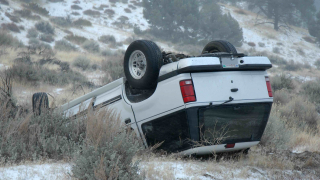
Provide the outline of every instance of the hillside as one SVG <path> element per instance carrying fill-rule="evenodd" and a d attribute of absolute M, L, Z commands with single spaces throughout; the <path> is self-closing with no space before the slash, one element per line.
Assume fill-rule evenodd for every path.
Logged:
<path fill-rule="evenodd" d="M 15 116 L 13 125 L 8 129 L 18 133 L 13 139 L 26 132 L 31 134 L 34 126 L 28 127 L 32 113 L 31 96 L 36 92 L 47 92 L 50 96 L 50 107 L 55 108 L 123 76 L 123 59 L 124 53 L 129 44 L 137 39 L 148 39 L 156 42 L 162 50 L 197 55 L 202 51 L 202 46 L 191 44 L 182 44 L 165 41 L 152 35 L 135 33 L 135 26 L 142 30 L 147 30 L 151 27 L 143 15 L 142 0 L 35 0 L 40 6 L 22 3 L 29 0 L 0 0 L 0 17 L 1 35 L 11 35 L 20 41 L 14 44 L 0 46 L 0 75 L 4 75 L 6 69 L 13 69 L 14 75 L 12 86 L 12 98 L 19 109 L 18 113 L 25 117 Z M 246 3 L 239 3 L 235 6 L 223 3 L 221 7 L 223 13 L 228 13 L 238 21 L 243 31 L 244 40 L 241 47 L 236 47 L 238 51 L 249 55 L 268 56 L 273 64 L 273 68 L 269 70 L 274 96 L 274 104 L 265 134 L 260 145 L 252 148 L 248 155 L 230 156 L 224 156 L 220 159 L 216 156 L 206 159 L 168 155 L 162 152 L 156 153 L 147 151 L 134 157 L 134 161 L 140 162 L 139 167 L 139 174 L 144 175 L 146 179 L 317 179 L 320 175 L 319 137 L 320 127 L 320 88 L 319 84 L 320 72 L 320 48 L 315 42 L 315 38 L 310 36 L 307 29 L 293 26 L 275 31 L 271 25 L 258 23 L 269 21 L 264 17 L 248 10 Z M 2 151 L 0 146 L 0 179 L 42 179 L 46 178 L 55 179 L 74 179 L 70 175 L 75 164 L 70 154 L 63 154 L 51 159 L 41 153 L 41 149 L 34 150 L 32 158 L 20 160 L 18 164 L 7 162 L 1 155 Z M 92 127 L 79 123 L 70 131 L 74 135 L 67 134 L 76 138 L 79 132 L 92 128 L 90 133 L 99 133 L 100 123 Z M 52 142 L 57 150 L 60 144 L 55 144 L 57 136 L 53 133 Z M 32 137 L 34 141 L 27 139 L 28 143 L 42 143 L 37 141 Z M 3 116 L 2 107 L 0 102 L 0 120 Z M 59 123 L 61 127 L 73 127 L 72 123 L 65 126 Z M 37 125 L 40 135 L 41 122 Z M 13 152 L 21 150 L 13 147 Z M 87 122 L 99 122 L 95 119 Z M 71 146 L 76 149 L 78 144 Z M 29 154 L 24 149 L 20 151 Z M 2 139 L 0 130 L 0 144 Z M 46 133 L 43 137 L 48 138 Z M 108 118 L 103 117 L 103 121 Z"/>

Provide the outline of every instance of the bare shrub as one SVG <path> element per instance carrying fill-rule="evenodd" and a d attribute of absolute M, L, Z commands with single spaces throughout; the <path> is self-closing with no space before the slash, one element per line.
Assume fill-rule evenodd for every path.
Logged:
<path fill-rule="evenodd" d="M 115 37 L 112 35 L 104 35 L 99 37 L 99 41 L 106 44 L 116 45 L 117 42 L 116 41 Z"/>
<path fill-rule="evenodd" d="M 81 14 L 77 12 L 72 12 L 71 14 L 75 16 L 79 16 Z"/>
<path fill-rule="evenodd" d="M 304 68 L 304 65 L 300 63 L 295 62 L 292 60 L 290 60 L 284 67 L 285 70 L 291 71 L 295 71 L 300 70 L 303 66 Z"/>
<path fill-rule="evenodd" d="M 16 33 L 20 33 L 20 30 L 18 26 L 14 23 L 3 23 L 5 24 L 1 24 L 2 29 L 7 30 L 9 30 Z"/>
<path fill-rule="evenodd" d="M 320 69 L 320 59 L 319 59 L 315 61 L 314 64 L 317 68 L 318 69 Z"/>
<path fill-rule="evenodd" d="M 54 40 L 53 36 L 49 34 L 41 34 L 39 39 L 42 41 L 49 43 L 53 42 Z"/>
<path fill-rule="evenodd" d="M 68 35 L 64 37 L 65 39 L 69 40 L 69 41 L 79 45 L 83 44 L 86 40 L 87 42 L 87 38 L 83 37 L 84 36 L 72 35 Z"/>
<path fill-rule="evenodd" d="M 85 41 L 82 45 L 83 48 L 90 52 L 95 53 L 99 53 L 100 51 L 100 47 L 98 43 L 96 41 L 92 40 L 89 40 Z"/>
<path fill-rule="evenodd" d="M 82 147 L 82 153 L 78 156 L 72 169 L 73 174 L 75 178 L 100 179 L 140 179 L 138 173 L 138 164 L 133 162 L 133 158 L 138 152 L 142 150 L 142 145 L 133 131 L 127 130 L 120 122 L 119 118 L 115 112 L 102 110 L 94 112 L 88 110 L 87 126 L 86 130 L 87 134 L 85 141 L 86 142 Z"/>
<path fill-rule="evenodd" d="M 55 30 L 53 26 L 52 28 L 52 25 L 48 22 L 41 21 L 41 22 L 36 23 L 35 26 L 37 30 L 46 34 L 54 34 Z"/>
<path fill-rule="evenodd" d="M 314 44 L 317 42 L 312 38 L 308 36 L 304 36 L 303 39 L 307 42 Z"/>
<path fill-rule="evenodd" d="M 258 43 L 259 47 L 265 47 L 265 43 L 260 42 Z"/>
<path fill-rule="evenodd" d="M 72 23 L 76 26 L 92 26 L 92 23 L 89 21 L 81 18 L 77 20 Z"/>
<path fill-rule="evenodd" d="M 126 8 L 123 10 L 127 13 L 131 13 L 132 11 L 130 9 Z"/>
<path fill-rule="evenodd" d="M 115 11 L 111 9 L 107 9 L 103 12 L 106 14 L 110 17 L 113 17 L 115 13 Z"/>
<path fill-rule="evenodd" d="M 38 37 L 38 33 L 36 29 L 34 28 L 32 28 L 28 30 L 27 37 L 30 38 L 37 38 Z"/>
<path fill-rule="evenodd" d="M 9 5 L 9 2 L 6 0 L 0 0 L 0 4 L 7 5 Z"/>
<path fill-rule="evenodd" d="M 105 75 L 102 80 L 103 81 L 101 82 L 106 84 L 122 77 L 124 77 L 124 75 L 123 64 L 121 55 L 116 55 L 112 54 L 109 58 L 108 56 L 108 60 L 103 61 L 101 65 L 102 68 L 105 73 Z"/>
<path fill-rule="evenodd" d="M 257 45 L 253 42 L 248 42 L 248 45 L 252 47 L 255 47 Z"/>
<path fill-rule="evenodd" d="M 290 92 L 286 89 L 280 89 L 282 90 L 278 90 L 273 93 L 274 101 L 274 102 L 278 104 L 285 105 L 291 100 Z"/>
<path fill-rule="evenodd" d="M 71 5 L 71 9 L 76 10 L 82 10 L 82 8 L 78 5 Z"/>
<path fill-rule="evenodd" d="M 233 11 L 237 13 L 237 14 L 246 15 L 248 14 L 242 9 L 237 9 Z"/>
<path fill-rule="evenodd" d="M 283 43 L 279 42 L 277 42 L 278 47 L 279 46 L 283 46 Z"/>
<path fill-rule="evenodd" d="M 301 97 L 294 97 L 291 101 L 281 108 L 280 109 L 280 114 L 282 118 L 286 118 L 290 126 L 294 127 L 299 128 L 302 130 L 312 129 L 316 129 L 319 122 L 318 112 L 317 114 L 316 108 L 313 104 L 307 101 Z"/>
<path fill-rule="evenodd" d="M 85 71 L 86 70 L 90 68 L 90 60 L 87 58 L 83 56 L 80 56 L 75 59 L 74 60 L 72 64 L 74 66 L 80 68 Z"/>
<path fill-rule="evenodd" d="M 58 25 L 62 27 L 68 27 L 72 26 L 72 22 L 73 23 L 70 17 L 71 16 L 66 16 L 68 17 L 54 17 L 50 18 L 50 21 L 53 23 Z"/>
<path fill-rule="evenodd" d="M 302 85 L 302 94 L 303 94 L 310 99 L 309 100 L 309 101 L 319 104 L 320 102 L 320 80 L 315 80 L 317 81 L 311 81 L 307 82 Z"/>
<path fill-rule="evenodd" d="M 278 47 L 274 47 L 273 49 L 273 53 L 280 54 L 280 48 Z"/>
<path fill-rule="evenodd" d="M 128 7 L 134 10 L 137 9 L 136 7 L 130 4 L 129 3 Z"/>
<path fill-rule="evenodd" d="M 55 44 L 54 48 L 57 50 L 62 51 L 68 51 L 66 52 L 71 51 L 77 51 L 78 49 L 72 44 L 65 40 L 58 40 L 60 41 L 56 41 Z"/>
<path fill-rule="evenodd" d="M 110 6 L 102 4 L 98 7 L 93 7 L 93 9 L 100 10 L 104 10 L 104 8 L 108 8 Z"/>
<path fill-rule="evenodd" d="M 282 75 L 277 75 L 273 77 L 271 77 L 271 84 L 273 91 L 277 91 L 283 89 L 291 90 L 295 89 L 295 87 L 293 81 L 291 77 L 284 74 L 280 74 Z"/>
<path fill-rule="evenodd" d="M 87 10 L 83 12 L 85 15 L 94 16 L 100 16 L 100 12 L 99 11 L 91 10 Z"/>
<path fill-rule="evenodd" d="M 5 15 L 13 22 L 17 23 L 21 22 L 21 19 L 19 17 L 12 15 L 7 12 L 5 12 Z"/>
<path fill-rule="evenodd" d="M 38 4 L 34 3 L 29 3 L 29 4 L 25 6 L 27 8 L 38 14 L 42 15 L 47 16 L 49 15 L 49 11 L 45 8 L 40 7 Z"/>
<path fill-rule="evenodd" d="M 295 50 L 297 51 L 297 53 L 302 56 L 305 56 L 305 53 L 303 49 L 299 48 Z"/>
<path fill-rule="evenodd" d="M 32 15 L 32 14 L 31 10 L 27 9 L 24 9 L 20 10 L 15 10 L 14 13 L 19 15 L 21 18 L 25 18 L 33 20 L 41 20 L 41 17 L 37 15 Z"/>

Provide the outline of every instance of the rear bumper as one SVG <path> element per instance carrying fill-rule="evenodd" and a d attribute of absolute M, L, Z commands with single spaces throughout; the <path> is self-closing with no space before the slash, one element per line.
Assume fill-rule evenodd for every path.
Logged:
<path fill-rule="evenodd" d="M 250 142 L 236 143 L 234 148 L 225 148 L 225 146 L 226 144 L 215 145 L 209 146 L 198 147 L 186 150 L 179 153 L 179 154 L 184 155 L 201 155 L 212 154 L 216 153 L 229 152 L 241 150 L 249 148 L 258 144 L 260 142 L 258 141 L 252 141 L 254 142 Z"/>

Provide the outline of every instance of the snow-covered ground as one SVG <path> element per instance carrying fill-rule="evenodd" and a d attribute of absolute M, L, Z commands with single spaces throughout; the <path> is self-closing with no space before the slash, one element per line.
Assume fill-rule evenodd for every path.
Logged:
<path fill-rule="evenodd" d="M 47 163 L 43 164 L 28 164 L 16 166 L 4 167 L 0 167 L 0 180 L 65 180 L 72 179 L 71 176 L 71 168 L 72 166 L 68 163 Z"/>

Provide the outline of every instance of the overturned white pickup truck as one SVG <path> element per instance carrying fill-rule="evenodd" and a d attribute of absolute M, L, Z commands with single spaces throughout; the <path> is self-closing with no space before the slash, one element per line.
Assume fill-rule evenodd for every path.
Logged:
<path fill-rule="evenodd" d="M 243 54 L 239 54 L 231 44 L 225 41 L 212 41 L 204 49 L 200 56 L 192 57 L 180 54 L 176 55 L 162 53 L 156 44 L 150 41 L 138 40 L 129 45 L 124 58 L 124 67 L 126 78 L 119 79 L 96 90 L 66 104 L 61 107 L 66 116 L 71 117 L 83 116 L 85 111 L 89 105 L 112 108 L 119 113 L 123 122 L 132 128 L 143 141 L 146 147 L 155 145 L 157 143 L 163 142 L 159 148 L 171 152 L 179 152 L 186 155 L 193 154 L 201 155 L 206 154 L 241 150 L 245 150 L 259 143 L 267 123 L 273 101 L 272 92 L 268 75 L 266 70 L 273 66 L 267 57 L 248 57 Z M 39 94 L 35 94 L 33 99 L 34 103 L 40 98 Z"/>

